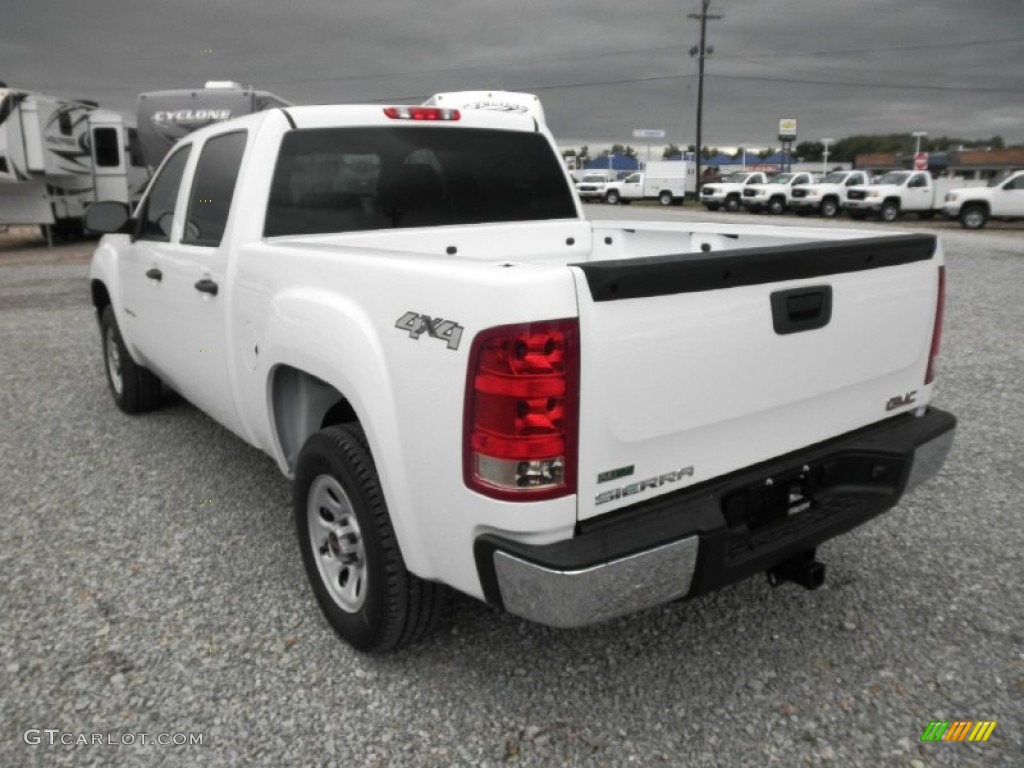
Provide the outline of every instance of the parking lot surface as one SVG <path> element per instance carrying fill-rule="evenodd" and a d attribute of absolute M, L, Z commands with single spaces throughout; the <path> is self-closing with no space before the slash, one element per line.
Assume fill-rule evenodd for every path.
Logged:
<path fill-rule="evenodd" d="M 464 597 L 454 599 L 450 620 L 423 643 L 395 656 L 369 659 L 340 644 L 320 616 L 303 573 L 290 515 L 290 485 L 273 463 L 178 397 L 150 416 L 130 417 L 117 411 L 107 391 L 86 277 L 90 245 L 47 248 L 25 233 L 0 235 L 0 658 L 0 765 L 409 766 L 1021 766 L 1024 753 L 1024 600 L 1022 586 L 1024 479 L 1024 226 L 965 232 L 943 221 L 885 225 L 669 209 L 586 206 L 590 216 L 936 231 L 943 237 L 948 264 L 948 298 L 936 404 L 960 417 L 957 442 L 943 473 L 884 516 L 818 550 L 829 571 L 825 587 L 813 592 L 753 579 L 695 601 L 673 604 L 584 630 L 560 631 L 533 625 Z M 997 721 L 988 743 L 922 743 L 920 738 L 931 721 Z"/>

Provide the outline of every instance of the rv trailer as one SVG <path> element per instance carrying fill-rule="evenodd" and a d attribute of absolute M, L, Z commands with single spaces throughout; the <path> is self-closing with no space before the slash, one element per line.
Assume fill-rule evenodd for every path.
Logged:
<path fill-rule="evenodd" d="M 99 108 L 95 102 L 57 97 L 35 92 L 0 86 L 0 225 L 42 225 L 47 235 L 70 236 L 81 234 L 85 209 L 96 200 L 116 200 L 131 205 L 141 194 L 147 174 L 135 149 L 135 128 L 131 120 L 115 112 Z"/>
<path fill-rule="evenodd" d="M 164 90 L 144 93 L 138 97 L 136 112 L 141 153 L 144 164 L 153 172 L 176 141 L 191 132 L 212 123 L 268 109 L 291 106 L 288 102 L 269 92 L 255 90 L 230 81 L 209 81 L 201 88 Z"/>

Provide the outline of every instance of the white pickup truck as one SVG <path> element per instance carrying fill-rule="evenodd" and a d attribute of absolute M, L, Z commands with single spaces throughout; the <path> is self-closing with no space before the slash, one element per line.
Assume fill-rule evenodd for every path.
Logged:
<path fill-rule="evenodd" d="M 944 299 L 943 250 L 934 236 L 733 225 L 587 221 L 548 130 L 531 115 L 425 106 L 348 105 L 279 108 L 212 125 L 183 138 L 167 156 L 131 217 L 123 203 L 98 203 L 87 212 L 89 228 L 106 232 L 92 259 L 90 278 L 109 389 L 122 412 L 139 413 L 158 407 L 165 386 L 178 392 L 243 440 L 270 455 L 294 485 L 294 521 L 304 566 L 317 601 L 332 627 L 357 649 L 382 652 L 413 642 L 435 621 L 449 586 L 544 625 L 577 627 L 708 591 L 761 572 L 813 588 L 824 579 L 814 548 L 889 509 L 942 465 L 954 435 L 955 417 L 931 407 Z M 886 568 L 866 552 L 861 567 Z"/>
<path fill-rule="evenodd" d="M 1016 219 L 1024 219 L 1024 171 L 1017 171 L 992 182 L 988 187 L 952 188 L 945 196 L 942 209 L 944 214 L 950 218 L 958 219 L 965 229 L 978 229 L 984 227 L 990 218 L 1009 220 Z"/>
<path fill-rule="evenodd" d="M 607 186 L 612 183 L 615 177 L 614 173 L 610 171 L 587 171 L 575 186 L 578 196 L 585 201 L 605 201 Z"/>
<path fill-rule="evenodd" d="M 811 184 L 814 180 L 814 176 L 805 172 L 796 173 L 780 173 L 763 184 L 749 184 L 743 190 L 741 204 L 748 212 L 757 213 L 764 210 L 771 214 L 776 215 L 783 213 L 787 210 L 791 195 L 796 186 Z"/>
<path fill-rule="evenodd" d="M 848 188 L 855 186 L 864 186 L 870 182 L 870 177 L 866 171 L 853 170 L 849 171 L 834 171 L 828 174 L 818 182 L 794 185 L 788 203 L 789 207 L 799 215 L 818 213 L 827 218 L 835 217 L 845 205 Z"/>
<path fill-rule="evenodd" d="M 748 185 L 763 184 L 767 182 L 767 175 L 762 172 L 735 172 L 725 176 L 720 182 L 709 182 L 702 185 L 700 199 L 707 209 L 713 211 L 723 208 L 731 213 L 740 210 L 743 191 Z"/>
<path fill-rule="evenodd" d="M 955 187 L 974 186 L 961 178 L 933 179 L 928 171 L 890 171 L 880 177 L 876 183 L 848 189 L 846 207 L 852 218 L 862 219 L 869 215 L 877 215 L 882 221 L 891 222 L 896 220 L 905 212 L 915 213 L 924 218 L 931 218 L 942 209 L 946 193 Z"/>

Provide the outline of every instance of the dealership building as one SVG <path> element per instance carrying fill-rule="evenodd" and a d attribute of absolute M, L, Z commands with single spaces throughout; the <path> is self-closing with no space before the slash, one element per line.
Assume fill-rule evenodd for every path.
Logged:
<path fill-rule="evenodd" d="M 951 176 L 969 179 L 997 179 L 1011 171 L 1024 168 L 1024 149 L 1000 150 L 982 150 L 968 149 L 927 153 L 928 169 L 936 176 Z M 855 156 L 854 167 L 876 173 L 894 169 L 914 169 L 914 154 L 878 153 Z"/>

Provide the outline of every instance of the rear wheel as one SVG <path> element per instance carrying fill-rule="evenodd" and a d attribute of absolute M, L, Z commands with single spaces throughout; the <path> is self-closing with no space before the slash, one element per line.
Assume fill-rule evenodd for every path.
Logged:
<path fill-rule="evenodd" d="M 115 403 L 122 411 L 132 414 L 150 411 L 158 407 L 162 397 L 162 385 L 160 379 L 143 366 L 137 364 L 131 357 L 124 343 L 111 305 L 107 305 L 101 315 L 100 326 L 106 375 L 109 387 Z"/>
<path fill-rule="evenodd" d="M 900 208 L 898 203 L 894 201 L 887 201 L 882 204 L 879 213 L 879 215 L 882 221 L 889 222 L 896 221 L 900 216 Z"/>
<path fill-rule="evenodd" d="M 388 652 L 417 641 L 434 625 L 442 612 L 446 596 L 445 587 L 418 578 L 406 569 L 364 434 L 358 425 L 339 425 L 312 435 L 303 447 L 297 463 L 294 496 L 295 523 L 305 569 L 319 606 L 336 633 L 358 650 L 370 652 Z"/>
<path fill-rule="evenodd" d="M 821 202 L 820 211 L 823 216 L 828 218 L 835 217 L 838 212 L 838 206 L 837 201 L 833 198 L 826 198 Z"/>
<path fill-rule="evenodd" d="M 964 207 L 960 214 L 960 222 L 962 227 L 968 229 L 979 229 L 984 227 L 988 219 L 988 213 L 982 206 L 976 205 L 969 205 Z"/>
<path fill-rule="evenodd" d="M 671 192 L 666 190 L 661 192 L 658 198 L 660 205 L 665 206 L 670 206 L 673 202 L 673 196 Z"/>

